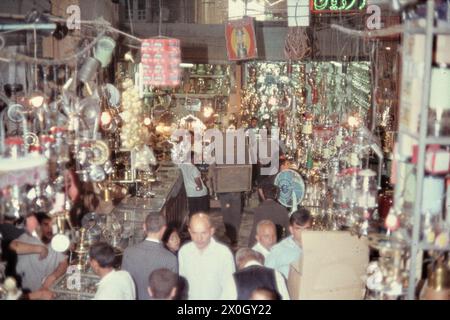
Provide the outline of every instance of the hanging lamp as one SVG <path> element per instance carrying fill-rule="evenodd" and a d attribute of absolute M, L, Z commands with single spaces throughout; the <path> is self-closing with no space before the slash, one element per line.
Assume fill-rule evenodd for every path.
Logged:
<path fill-rule="evenodd" d="M 180 63 L 181 59 L 180 40 L 161 36 L 162 11 L 161 0 L 159 2 L 159 9 L 160 13 L 159 17 L 158 36 L 152 38 L 144 39 L 141 46 L 141 60 L 143 68 L 143 84 L 158 87 L 175 87 L 180 85 L 181 73 Z"/>

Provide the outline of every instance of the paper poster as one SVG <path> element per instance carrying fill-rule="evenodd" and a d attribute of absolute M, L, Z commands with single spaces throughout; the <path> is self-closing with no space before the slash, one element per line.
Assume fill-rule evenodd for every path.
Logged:
<path fill-rule="evenodd" d="M 228 21 L 226 24 L 225 33 L 227 48 L 228 60 L 245 60 L 257 58 L 256 36 L 255 35 L 254 22 L 253 18 L 249 17 L 245 17 L 245 18 L 237 20 Z"/>

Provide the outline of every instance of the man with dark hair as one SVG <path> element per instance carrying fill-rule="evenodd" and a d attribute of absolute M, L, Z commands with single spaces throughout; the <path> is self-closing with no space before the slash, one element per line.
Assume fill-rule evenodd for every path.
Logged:
<path fill-rule="evenodd" d="M 273 268 L 281 272 L 287 279 L 288 277 L 290 264 L 297 261 L 301 257 L 302 251 L 302 243 L 301 236 L 302 230 L 310 228 L 312 223 L 312 218 L 310 213 L 306 208 L 302 208 L 292 214 L 289 221 L 289 229 L 291 233 L 291 236 L 283 240 L 279 243 L 273 246 L 271 252 L 268 256 L 265 263 L 267 267 Z"/>
<path fill-rule="evenodd" d="M 144 230 L 146 234 L 146 239 L 138 244 L 129 247 L 125 249 L 122 262 L 122 270 L 128 271 L 131 275 L 137 287 L 137 296 L 138 300 L 149 300 L 150 298 L 148 291 L 148 275 L 152 273 L 155 269 L 165 268 L 177 273 L 178 271 L 177 257 L 165 248 L 161 240 L 166 228 L 166 218 L 160 214 L 150 213 L 146 218 L 144 225 Z"/>
<path fill-rule="evenodd" d="M 55 251 L 49 243 L 45 244 L 42 239 L 43 239 L 42 229 L 46 230 L 46 225 L 44 228 L 40 225 L 37 217 L 41 217 L 44 222 L 45 213 L 30 214 L 26 219 L 26 228 L 27 232 L 23 234 L 18 238 L 10 243 L 10 248 L 16 252 L 18 256 L 18 261 L 16 269 L 17 273 L 22 279 L 21 285 L 23 289 L 27 289 L 33 291 L 50 288 L 56 280 L 66 272 L 68 265 L 67 257 L 63 254 Z M 51 221 L 46 220 L 51 226 Z M 47 231 L 46 236 L 50 236 Z"/>
<path fill-rule="evenodd" d="M 190 161 L 183 162 L 178 165 L 182 173 L 184 185 L 188 199 L 189 214 L 191 215 L 198 212 L 209 212 L 209 199 L 208 190 L 203 182 L 200 172 L 194 163 L 195 159 L 195 155 L 193 151 L 191 153 Z"/>
<path fill-rule="evenodd" d="M 262 186 L 265 199 L 258 207 L 254 209 L 254 217 L 253 226 L 250 234 L 249 241 L 249 247 L 252 247 L 256 242 L 256 228 L 258 223 L 263 220 L 270 220 L 275 224 L 277 232 L 277 241 L 281 240 L 285 234 L 289 234 L 289 213 L 286 208 L 277 202 L 279 188 L 273 184 L 266 184 Z"/>
<path fill-rule="evenodd" d="M 100 242 L 91 246 L 89 252 L 91 269 L 101 278 L 93 300 L 135 300 L 136 296 L 136 289 L 133 280 L 127 271 L 115 271 L 113 267 L 115 260 L 115 255 L 114 248 L 105 242 Z"/>
<path fill-rule="evenodd" d="M 240 248 L 236 254 L 236 263 L 238 271 L 233 274 L 234 281 L 227 283 L 222 298 L 229 300 L 249 300 L 252 293 L 256 288 L 266 288 L 274 291 L 285 300 L 290 300 L 284 277 L 279 272 L 273 269 L 263 266 L 264 258 L 260 253 L 248 248 Z"/>
<path fill-rule="evenodd" d="M 148 282 L 148 292 L 150 296 L 154 299 L 170 300 L 174 300 L 177 293 L 179 278 L 177 274 L 165 268 L 155 270 L 150 274 Z"/>
<path fill-rule="evenodd" d="M 46 245 L 50 244 L 51 241 L 53 237 L 52 218 L 52 217 L 47 214 L 43 212 L 38 212 L 37 214 L 36 212 L 36 217 L 39 223 L 40 227 L 40 237 L 43 243 Z"/>

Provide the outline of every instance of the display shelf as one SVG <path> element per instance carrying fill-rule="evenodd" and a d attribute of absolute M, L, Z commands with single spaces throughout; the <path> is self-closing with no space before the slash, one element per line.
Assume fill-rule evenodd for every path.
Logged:
<path fill-rule="evenodd" d="M 419 245 L 419 246 L 422 250 L 429 251 L 450 251 L 450 245 L 448 245 L 444 247 L 439 247 L 435 245 L 424 242 L 420 242 Z"/>
<path fill-rule="evenodd" d="M 192 78 L 206 78 L 219 79 L 224 78 L 227 76 L 225 75 L 212 75 L 204 74 L 206 75 L 194 74 L 190 74 L 189 77 Z"/>
<path fill-rule="evenodd" d="M 417 133 L 405 128 L 400 127 L 398 144 L 401 151 L 404 141 L 405 136 L 412 138 L 417 142 L 418 148 L 418 157 L 416 165 L 415 184 L 415 199 L 412 214 L 412 238 L 410 250 L 409 276 L 408 283 L 412 284 L 416 282 L 418 265 L 420 262 L 417 255 L 422 251 L 426 251 L 431 250 L 443 252 L 450 250 L 450 246 L 440 247 L 420 241 L 422 226 L 422 209 L 425 173 L 425 157 L 427 145 L 432 144 L 437 144 L 445 146 L 450 145 L 450 137 L 437 137 L 428 135 L 428 118 L 431 89 L 431 71 L 433 55 L 433 46 L 434 36 L 438 34 L 450 34 L 450 28 L 447 26 L 434 27 L 435 9 L 435 2 L 432 0 L 427 0 L 427 9 L 425 25 L 419 27 L 410 23 L 405 23 L 405 27 L 403 31 L 404 36 L 416 34 L 424 34 L 425 36 L 423 47 L 424 52 L 423 65 L 423 77 L 421 80 L 421 87 L 422 93 L 420 103 L 420 115 Z M 401 201 L 402 185 L 397 183 L 395 190 L 395 198 L 394 203 L 398 204 L 403 202 Z M 416 299 L 416 285 L 410 285 L 407 289 L 407 299 L 412 300 Z M 411 57 L 405 56 L 404 52 L 403 61 L 409 61 Z M 400 104 L 400 108 L 408 108 L 407 105 Z M 406 81 L 401 85 L 408 89 Z M 402 69 L 407 70 L 409 65 L 405 65 Z M 397 171 L 397 182 L 399 178 L 399 171 Z M 396 210 L 402 210 L 402 208 L 397 207 Z"/>
<path fill-rule="evenodd" d="M 450 35 L 450 26 L 446 26 L 444 27 L 437 27 L 432 29 L 433 34 L 440 35 Z M 425 28 L 419 27 L 413 27 L 413 28 L 403 31 L 407 34 L 421 34 L 425 35 L 426 33 L 426 32 Z"/>
<path fill-rule="evenodd" d="M 186 94 L 182 93 L 177 93 L 179 94 L 173 94 L 173 98 L 174 97 L 178 99 L 187 98 L 192 98 L 209 99 L 219 97 L 228 97 L 228 95 L 219 94 L 213 93 L 206 93 L 202 94 L 198 93 L 190 93 Z"/>
<path fill-rule="evenodd" d="M 428 145 L 431 144 L 437 144 L 446 146 L 450 146 L 450 137 L 441 137 L 431 136 L 427 136 L 424 141 L 424 143 Z M 399 132 L 401 134 L 407 135 L 415 140 L 419 140 L 419 135 L 410 131 L 407 129 L 400 129 Z"/>
<path fill-rule="evenodd" d="M 425 139 L 426 144 L 436 144 L 443 145 L 447 146 L 448 144 L 450 147 L 450 137 L 436 137 L 430 136 Z"/>

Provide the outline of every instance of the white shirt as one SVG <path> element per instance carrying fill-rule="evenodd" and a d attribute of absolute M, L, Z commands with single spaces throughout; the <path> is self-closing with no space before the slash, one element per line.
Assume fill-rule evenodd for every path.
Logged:
<path fill-rule="evenodd" d="M 106 275 L 99 281 L 97 291 L 93 299 L 94 300 L 136 300 L 136 290 L 135 285 L 131 276 L 127 271 L 117 271 L 113 270 Z"/>
<path fill-rule="evenodd" d="M 200 197 L 209 194 L 202 180 L 202 189 L 197 191 L 197 185 L 195 181 L 196 177 L 201 179 L 201 174 L 197 167 L 191 163 L 182 163 L 178 165 L 182 172 L 186 193 L 188 197 Z"/>
<path fill-rule="evenodd" d="M 264 257 L 266 259 L 270 252 L 269 250 L 268 250 L 258 242 L 252 247 L 252 251 L 253 250 L 262 254 Z"/>
<path fill-rule="evenodd" d="M 235 266 L 233 256 L 230 250 L 224 245 L 219 243 L 212 238 L 210 244 L 201 252 L 192 241 L 182 246 L 178 254 L 179 264 L 179 272 L 181 276 L 185 277 L 188 282 L 189 289 L 188 300 L 217 300 L 221 298 L 224 289 L 227 284 L 234 281 L 232 276 L 235 271 Z"/>
<path fill-rule="evenodd" d="M 278 292 L 281 296 L 282 300 L 291 300 L 286 286 L 286 282 L 282 274 L 275 269 L 275 279 Z M 231 281 L 233 282 L 228 283 L 224 292 L 221 299 L 228 300 L 237 300 L 238 294 L 237 295 L 236 281 Z M 263 266 L 259 262 L 255 261 L 250 261 L 245 264 L 244 268 L 252 266 Z"/>

